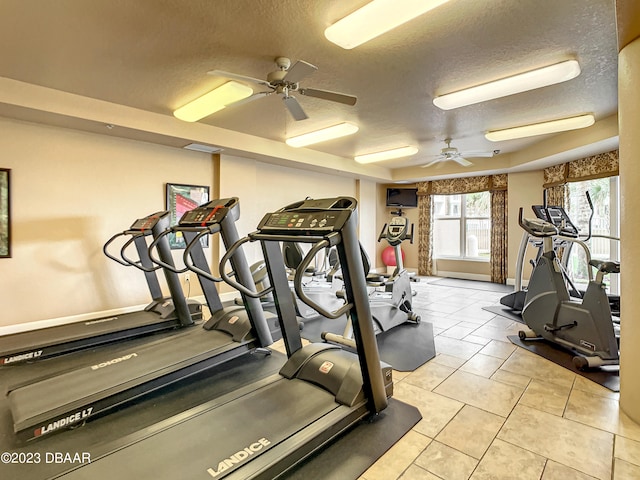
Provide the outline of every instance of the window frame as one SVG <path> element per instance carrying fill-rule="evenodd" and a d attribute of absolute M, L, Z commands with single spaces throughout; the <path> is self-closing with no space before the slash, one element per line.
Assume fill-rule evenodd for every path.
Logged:
<path fill-rule="evenodd" d="M 434 241 L 434 248 L 433 255 L 434 259 L 482 262 L 490 263 L 491 255 L 491 251 L 489 246 L 489 253 L 485 256 L 469 256 L 467 250 L 467 222 L 470 220 L 487 220 L 489 223 L 489 233 L 491 230 L 491 213 L 490 208 L 487 216 L 466 216 L 467 206 L 467 197 L 468 193 L 457 193 L 459 194 L 441 195 L 433 195 L 432 204 L 436 205 L 435 197 L 443 197 L 457 195 L 461 196 L 459 216 L 449 216 L 451 215 L 439 216 L 433 211 L 433 232 L 435 236 L 436 222 L 445 221 L 455 221 L 459 222 L 459 231 L 458 246 L 461 254 L 457 256 L 453 255 L 444 255 L 438 254 Z M 487 191 L 482 192 L 472 192 L 487 194 L 489 197 L 489 206 L 491 193 Z M 489 244 L 492 242 L 489 237 Z"/>

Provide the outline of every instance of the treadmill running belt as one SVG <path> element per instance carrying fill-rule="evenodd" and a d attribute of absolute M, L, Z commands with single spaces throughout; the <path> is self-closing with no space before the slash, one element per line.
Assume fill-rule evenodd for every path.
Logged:
<path fill-rule="evenodd" d="M 265 464 L 276 463 L 288 454 L 287 439 L 295 438 L 316 437 L 317 431 L 325 431 L 325 418 L 331 418 L 329 423 L 335 425 L 336 418 L 347 417 L 349 425 L 367 413 L 366 408 L 354 410 L 336 403 L 333 395 L 321 388 L 304 381 L 280 379 L 256 389 L 243 389 L 240 399 L 235 392 L 219 400 L 223 402 L 204 411 L 200 410 L 184 419 L 185 415 L 176 416 L 165 428 L 160 427 L 145 438 L 136 434 L 123 440 L 124 448 L 112 447 L 113 452 L 81 468 L 72 471 L 62 477 L 69 480 L 84 479 L 98 480 L 102 479 L 179 478 L 220 478 L 235 472 L 232 478 L 253 478 L 256 470 L 264 468 Z M 258 478 L 270 478 L 271 473 L 263 473 Z"/>
<path fill-rule="evenodd" d="M 27 439 L 49 433 L 73 423 L 78 423 L 106 409 L 171 382 L 171 373 L 181 372 L 179 378 L 185 378 L 184 369 L 204 363 L 208 366 L 215 365 L 246 352 L 252 347 L 250 341 L 234 342 L 229 335 L 218 331 L 206 331 L 201 328 L 196 328 L 133 349 L 84 367 L 13 389 L 8 394 L 16 432 L 23 432 Z M 71 388 L 58 388 L 61 382 Z M 145 386 L 140 392 L 134 389 L 140 386 Z M 203 369 L 195 367 L 194 373 Z M 157 380 L 158 385 L 149 384 Z"/>

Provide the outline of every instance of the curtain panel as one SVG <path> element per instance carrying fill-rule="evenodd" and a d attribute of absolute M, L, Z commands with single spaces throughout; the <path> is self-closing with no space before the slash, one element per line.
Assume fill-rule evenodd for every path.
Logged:
<path fill-rule="evenodd" d="M 490 262 L 491 274 L 491 282 L 505 284 L 507 279 L 508 251 L 508 244 L 507 237 L 508 227 L 507 194 L 507 190 L 491 190 L 491 258 Z"/>

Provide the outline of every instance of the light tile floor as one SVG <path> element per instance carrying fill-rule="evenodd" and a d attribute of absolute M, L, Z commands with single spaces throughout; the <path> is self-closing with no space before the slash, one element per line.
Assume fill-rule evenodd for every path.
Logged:
<path fill-rule="evenodd" d="M 539 479 L 543 480 L 608 479 L 619 480 L 640 479 L 640 427 L 619 410 L 617 394 L 510 343 L 506 336 L 517 334 L 520 324 L 482 310 L 483 306 L 498 304 L 502 294 L 498 293 L 428 284 L 433 279 L 414 284 L 418 294 L 414 299 L 414 306 L 426 321 L 433 323 L 437 356 L 412 373 L 395 372 L 395 398 L 419 407 L 424 418 L 364 474 L 360 480 L 462 480 Z"/>

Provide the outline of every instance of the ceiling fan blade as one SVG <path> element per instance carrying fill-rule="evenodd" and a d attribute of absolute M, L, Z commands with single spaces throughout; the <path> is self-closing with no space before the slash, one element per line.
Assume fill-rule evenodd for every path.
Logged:
<path fill-rule="evenodd" d="M 444 159 L 440 158 L 436 158 L 438 159 L 433 160 L 430 162 L 424 165 L 419 166 L 422 168 L 426 168 L 438 163 L 442 161 Z"/>
<path fill-rule="evenodd" d="M 468 166 L 472 165 L 472 163 L 461 156 L 452 156 L 451 159 L 462 166 Z"/>
<path fill-rule="evenodd" d="M 285 104 L 285 105 L 295 120 L 298 121 L 307 119 L 308 117 L 304 111 L 295 97 L 290 96 L 286 96 L 282 98 Z"/>
<path fill-rule="evenodd" d="M 325 90 L 311 89 L 307 88 L 305 89 L 300 89 L 299 92 L 304 95 L 340 103 L 352 106 L 357 102 L 357 97 L 340 93 Z"/>
<path fill-rule="evenodd" d="M 288 69 L 283 81 L 293 83 L 297 83 L 317 70 L 317 67 L 309 63 L 299 60 Z"/>
<path fill-rule="evenodd" d="M 478 151 L 468 151 L 470 152 L 465 152 L 461 154 L 465 156 L 465 157 L 476 158 L 489 158 L 494 156 L 494 152 Z"/>
<path fill-rule="evenodd" d="M 208 75 L 218 76 L 247 83 L 252 83 L 268 87 L 273 88 L 267 81 L 247 76 L 232 73 L 219 70 L 213 70 L 208 72 L 207 71 Z"/>

